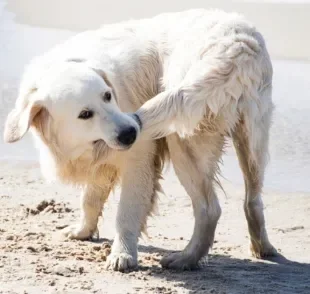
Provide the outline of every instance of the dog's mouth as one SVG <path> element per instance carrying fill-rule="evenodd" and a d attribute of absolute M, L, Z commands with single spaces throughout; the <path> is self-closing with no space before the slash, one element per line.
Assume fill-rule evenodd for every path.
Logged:
<path fill-rule="evenodd" d="M 104 140 L 100 139 L 93 141 L 92 146 L 93 144 L 93 159 L 95 162 L 99 160 L 100 159 L 105 159 L 108 157 L 110 150 L 109 146 L 108 146 Z"/>
<path fill-rule="evenodd" d="M 104 140 L 100 139 L 93 141 L 92 144 L 95 145 L 99 143 L 104 143 Z"/>
<path fill-rule="evenodd" d="M 118 129 L 117 136 L 114 138 L 107 141 L 102 140 L 104 139 L 99 139 L 92 141 L 92 144 L 94 148 L 98 147 L 98 145 L 106 145 L 112 149 L 119 150 L 126 150 L 130 149 L 136 140 L 142 127 L 142 123 L 139 116 L 137 114 L 133 113 L 134 114 L 131 114 L 132 119 L 137 123 L 135 124 L 129 124 L 123 125 Z"/>
<path fill-rule="evenodd" d="M 103 140 L 101 139 L 99 139 L 94 141 L 93 140 L 92 144 L 95 150 L 96 149 L 112 149 L 118 151 L 125 151 L 131 148 L 132 145 L 114 144 L 112 146 L 108 144 Z"/>

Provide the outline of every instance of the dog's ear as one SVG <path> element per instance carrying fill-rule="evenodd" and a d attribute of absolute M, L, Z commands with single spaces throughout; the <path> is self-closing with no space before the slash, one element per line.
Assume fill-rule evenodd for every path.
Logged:
<path fill-rule="evenodd" d="M 4 131 L 4 141 L 10 143 L 16 142 L 22 138 L 27 132 L 32 123 L 35 118 L 44 108 L 43 101 L 23 101 L 23 103 L 17 103 L 15 108 L 10 112 L 6 120 Z"/>
<path fill-rule="evenodd" d="M 106 73 L 106 72 L 103 71 L 103 70 L 92 68 L 98 75 L 102 77 L 102 78 L 108 86 L 112 89 L 114 89 L 112 84 Z"/>
<path fill-rule="evenodd" d="M 104 71 L 100 69 L 97 69 L 92 67 L 93 70 L 100 76 L 111 89 L 113 94 L 116 101 L 117 103 L 118 101 L 115 89 L 111 81 L 108 77 L 108 74 Z"/>
<path fill-rule="evenodd" d="M 97 64 L 90 62 L 83 58 L 78 58 L 78 57 L 76 58 L 72 58 L 66 59 L 67 62 L 84 63 L 97 73 L 98 75 L 102 77 L 102 78 L 108 86 L 114 90 L 113 86 L 106 73 L 102 70 L 97 68 Z"/>

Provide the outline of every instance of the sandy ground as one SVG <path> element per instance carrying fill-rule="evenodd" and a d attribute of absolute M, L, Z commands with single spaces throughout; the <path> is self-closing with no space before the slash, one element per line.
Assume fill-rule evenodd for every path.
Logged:
<path fill-rule="evenodd" d="M 188 241 L 192 232 L 193 220 L 191 204 L 185 192 L 178 182 L 172 171 L 168 171 L 163 186 L 166 194 L 160 197 L 159 214 L 149 220 L 149 239 L 145 238 L 140 242 L 139 253 L 139 270 L 128 273 L 113 272 L 104 270 L 105 258 L 109 252 L 108 248 L 112 241 L 114 232 L 114 222 L 119 193 L 112 194 L 105 208 L 103 220 L 100 221 L 100 239 L 92 241 L 75 241 L 63 239 L 60 232 L 64 226 L 77 222 L 79 217 L 79 194 L 77 190 L 56 184 L 47 184 L 41 177 L 39 167 L 37 163 L 2 162 L 0 169 L 0 293 L 167 293 L 310 293 L 310 194 L 281 194 L 265 191 L 264 200 L 266 209 L 267 227 L 271 240 L 282 256 L 272 261 L 253 260 L 248 254 L 248 239 L 245 218 L 242 211 L 243 187 L 234 186 L 227 181 L 223 182 L 227 195 L 218 192 L 223 211 L 216 234 L 214 247 L 208 261 L 203 262 L 200 269 L 188 272 L 178 272 L 162 269 L 159 264 L 160 257 L 172 251 L 182 249 Z M 46 208 L 37 206 L 45 199 L 50 205 Z"/>

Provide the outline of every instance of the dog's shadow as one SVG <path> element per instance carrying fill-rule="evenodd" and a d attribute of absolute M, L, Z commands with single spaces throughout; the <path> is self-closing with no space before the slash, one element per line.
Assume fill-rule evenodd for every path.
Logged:
<path fill-rule="evenodd" d="M 291 261 L 280 254 L 266 262 L 257 260 L 243 259 L 234 258 L 230 256 L 217 254 L 210 254 L 207 263 L 203 263 L 198 269 L 190 271 L 178 271 L 161 268 L 160 263 L 150 266 L 146 266 L 140 263 L 138 271 L 147 271 L 148 275 L 171 282 L 187 290 L 191 293 L 282 293 L 292 294 L 299 293 L 310 293 L 310 264 Z M 156 247 L 139 245 L 139 252 L 148 254 L 157 253 L 164 255 L 171 253 L 171 251 Z M 97 241 L 102 242 L 103 238 Z"/>

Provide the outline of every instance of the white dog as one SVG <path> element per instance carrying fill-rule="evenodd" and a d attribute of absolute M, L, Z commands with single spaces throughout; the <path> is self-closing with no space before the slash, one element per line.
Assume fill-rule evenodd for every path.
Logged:
<path fill-rule="evenodd" d="M 80 34 L 33 61 L 24 76 L 15 108 L 8 117 L 5 129 L 5 140 L 10 143 L 21 139 L 30 127 L 39 145 L 43 172 L 49 176 L 53 175 L 68 183 L 80 185 L 83 189 L 81 222 L 65 231 L 70 238 L 85 239 L 91 237 L 96 232 L 98 219 L 111 189 L 121 180 L 122 191 L 117 215 L 116 228 L 117 232 L 107 266 L 115 270 L 123 270 L 137 266 L 137 242 L 156 199 L 162 167 L 169 154 L 177 175 L 192 200 L 195 219 L 194 233 L 184 251 L 166 256 L 160 261 L 163 267 L 182 269 L 193 268 L 212 246 L 215 230 L 221 211 L 214 188 L 220 158 L 226 137 L 232 136 L 245 179 L 246 193 L 244 205 L 250 236 L 252 253 L 259 258 L 275 254 L 275 250 L 268 240 L 265 225 L 261 192 L 268 151 L 268 140 L 273 106 L 271 98 L 272 80 L 272 66 L 261 34 L 240 16 L 219 11 L 192 10 L 185 12 L 160 15 L 154 18 L 105 26 L 101 29 Z"/>

